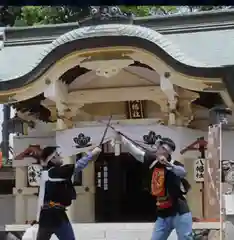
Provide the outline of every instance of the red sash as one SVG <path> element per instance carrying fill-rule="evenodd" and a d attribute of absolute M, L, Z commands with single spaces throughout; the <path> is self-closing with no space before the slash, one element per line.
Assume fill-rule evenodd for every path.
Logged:
<path fill-rule="evenodd" d="M 155 168 L 152 175 L 151 186 L 151 194 L 157 198 L 157 200 L 156 204 L 158 208 L 164 209 L 168 208 L 172 206 L 172 202 L 167 193 L 165 187 L 165 169 L 163 168 Z"/>

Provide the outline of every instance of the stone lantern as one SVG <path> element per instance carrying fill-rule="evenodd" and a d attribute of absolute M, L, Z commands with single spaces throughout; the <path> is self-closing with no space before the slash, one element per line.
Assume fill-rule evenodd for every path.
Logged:
<path fill-rule="evenodd" d="M 231 109 L 226 107 L 227 106 L 220 105 L 215 107 L 209 110 L 211 111 L 209 111 L 210 117 L 210 124 L 213 124 L 211 125 L 222 123 L 223 125 L 227 125 L 228 123 L 228 116 L 232 115 L 232 113 Z"/>

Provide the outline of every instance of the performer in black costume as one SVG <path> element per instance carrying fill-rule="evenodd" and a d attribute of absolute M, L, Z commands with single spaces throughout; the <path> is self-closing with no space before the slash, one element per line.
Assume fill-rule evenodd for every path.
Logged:
<path fill-rule="evenodd" d="M 157 220 L 156 220 L 151 240 L 166 240 L 174 228 L 177 232 L 178 240 L 188 240 L 193 239 L 192 232 L 192 216 L 186 200 L 184 196 L 190 188 L 190 185 L 185 178 L 186 172 L 183 164 L 177 161 L 171 162 L 171 155 L 176 147 L 174 142 L 168 138 L 160 138 L 157 143 L 157 147 L 153 152 L 145 150 L 122 133 L 118 132 L 122 139 L 122 142 L 128 150 L 135 158 L 146 166 L 150 172 L 150 177 L 149 181 L 150 185 L 151 193 L 155 198 L 157 214 Z"/>
<path fill-rule="evenodd" d="M 63 165 L 62 159 L 57 151 L 57 147 L 50 146 L 43 149 L 41 156 L 41 162 L 44 168 L 48 174 L 48 179 L 45 184 L 45 189 L 43 203 L 41 207 L 39 221 L 39 227 L 37 236 L 37 240 L 49 240 L 54 233 L 57 236 L 59 240 L 75 240 L 74 233 L 70 222 L 66 213 L 66 208 L 71 205 L 72 201 L 76 198 L 76 193 L 72 183 L 72 177 L 75 171 L 81 171 L 87 166 L 89 161 L 95 156 L 101 152 L 101 148 L 97 147 L 77 161 L 76 164 L 67 164 Z"/>

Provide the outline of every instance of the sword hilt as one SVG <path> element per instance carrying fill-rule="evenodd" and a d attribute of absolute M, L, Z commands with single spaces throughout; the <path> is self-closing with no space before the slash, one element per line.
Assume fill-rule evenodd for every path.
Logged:
<path fill-rule="evenodd" d="M 120 135 L 122 136 L 131 142 L 135 145 L 141 148 L 146 151 L 148 150 L 148 149 L 136 142 L 121 132 L 116 130 L 113 126 L 109 124 L 109 127 L 119 134 Z"/>

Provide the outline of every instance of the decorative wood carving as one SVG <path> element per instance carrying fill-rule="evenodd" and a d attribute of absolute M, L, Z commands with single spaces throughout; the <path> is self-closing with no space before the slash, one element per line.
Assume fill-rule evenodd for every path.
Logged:
<path fill-rule="evenodd" d="M 33 128 L 35 127 L 35 123 L 32 121 L 26 121 L 22 119 L 16 114 L 14 117 L 9 120 L 7 124 L 8 124 L 9 133 L 18 133 L 22 134 L 27 135 L 27 129 L 28 127 Z"/>
<path fill-rule="evenodd" d="M 148 134 L 143 136 L 144 143 L 149 145 L 153 145 L 156 144 L 157 140 L 161 139 L 161 135 L 157 135 L 154 131 L 150 131 Z"/>
<path fill-rule="evenodd" d="M 23 160 L 25 158 L 30 157 L 36 159 L 38 161 L 39 161 L 42 151 L 41 147 L 39 146 L 41 145 L 29 145 L 29 147 L 24 150 L 24 151 L 17 155 L 14 159 L 17 160 Z"/>
<path fill-rule="evenodd" d="M 80 64 L 80 66 L 91 70 L 95 70 L 97 76 L 108 78 L 109 78 L 119 73 L 121 70 L 122 69 L 134 63 L 135 62 L 131 59 L 127 59 L 123 58 L 124 59 L 119 59 L 101 60 L 97 60 L 85 61 Z"/>
<path fill-rule="evenodd" d="M 83 133 L 79 133 L 81 134 L 78 134 L 78 136 L 73 138 L 73 140 L 76 145 L 75 147 L 77 148 L 81 148 L 88 147 L 92 145 L 90 142 L 91 141 L 91 137 L 87 136 L 86 137 Z"/>
<path fill-rule="evenodd" d="M 131 13 L 123 13 L 118 6 L 108 6 L 104 5 L 102 6 L 90 6 L 90 16 L 86 18 L 81 21 L 79 21 L 79 24 L 82 26 L 94 25 L 112 23 L 132 23 L 133 20 L 132 15 Z"/>

